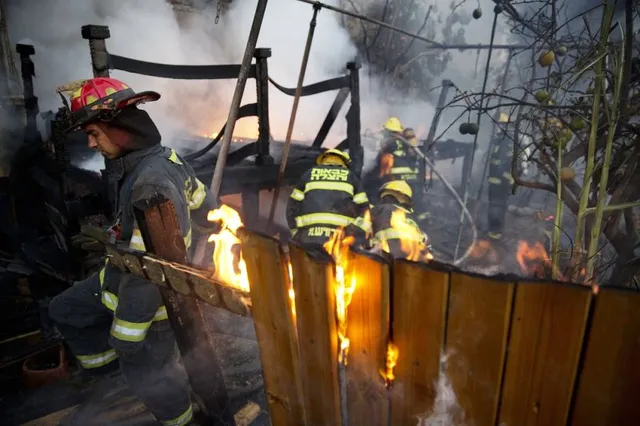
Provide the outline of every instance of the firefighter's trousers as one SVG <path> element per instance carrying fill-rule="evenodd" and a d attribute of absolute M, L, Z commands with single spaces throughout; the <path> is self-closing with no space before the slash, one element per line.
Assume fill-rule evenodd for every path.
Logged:
<path fill-rule="evenodd" d="M 186 425 L 191 419 L 193 414 L 190 399 L 190 389 L 186 374 L 180 363 L 174 334 L 168 320 L 159 321 L 152 324 L 143 343 L 137 351 L 130 353 L 118 352 L 108 344 L 113 315 L 101 302 L 101 288 L 97 275 L 93 275 L 85 280 L 78 282 L 52 300 L 49 306 L 49 314 L 81 365 L 89 372 L 108 369 L 114 362 L 118 362 L 122 373 L 129 387 L 159 421 L 166 425 Z"/>
<path fill-rule="evenodd" d="M 490 184 L 488 192 L 489 196 L 488 223 L 488 231 L 494 233 L 503 233 L 504 224 L 508 207 L 510 185 L 494 184 Z"/>

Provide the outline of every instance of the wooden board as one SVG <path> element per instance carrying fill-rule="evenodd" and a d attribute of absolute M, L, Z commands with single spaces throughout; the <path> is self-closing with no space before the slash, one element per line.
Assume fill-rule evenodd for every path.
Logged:
<path fill-rule="evenodd" d="M 401 261 L 396 261 L 393 272 L 393 339 L 399 351 L 397 363 L 395 370 L 396 379 L 391 388 L 391 425 L 416 425 L 418 419 L 426 418 L 432 411 L 436 395 L 436 384 L 438 380 L 441 353 L 445 328 L 446 301 L 448 293 L 449 273 L 429 269 L 423 265 Z"/>
<path fill-rule="evenodd" d="M 340 400 L 338 378 L 338 340 L 336 326 L 334 282 L 334 267 L 328 255 L 320 259 L 313 259 L 297 246 L 290 244 L 290 255 L 292 264 L 295 295 L 296 315 L 301 370 L 303 398 L 307 425 L 341 425 Z"/>
<path fill-rule="evenodd" d="M 274 425 L 304 425 L 304 416 L 302 403 L 300 397 L 300 376 L 297 343 L 295 333 L 295 325 L 288 298 L 289 281 L 286 260 L 278 242 L 271 238 L 243 230 L 240 234 L 244 259 L 246 263 L 248 276 L 251 287 L 251 298 L 256 302 L 253 307 L 253 318 L 259 345 L 271 421 Z"/>
<path fill-rule="evenodd" d="M 347 373 L 348 381 L 347 393 L 348 415 L 348 424 L 354 426 L 386 426 L 388 422 L 388 409 L 387 390 L 379 370 L 385 366 L 386 352 L 389 330 L 389 302 L 390 270 L 389 265 L 369 256 L 352 252 L 349 257 L 349 265 L 353 266 L 356 275 L 357 285 L 347 312 L 347 332 L 350 342 Z"/>
<path fill-rule="evenodd" d="M 49 414 L 43 417 L 36 419 L 30 421 L 22 424 L 22 426 L 55 426 L 59 425 L 64 418 L 81 405 L 75 405 Z"/>
<path fill-rule="evenodd" d="M 477 426 L 493 426 L 496 422 L 500 386 L 502 378 L 512 304 L 514 283 L 499 282 L 486 278 L 473 277 L 452 271 L 447 330 L 446 334 L 447 374 L 460 406 L 464 412 L 465 422 Z"/>
<path fill-rule="evenodd" d="M 640 293 L 614 289 L 601 288 L 596 298 L 590 333 L 585 353 L 570 424 L 574 426 L 600 426 L 604 425 L 633 426 L 640 424 L 640 404 L 638 400 L 640 389 Z"/>
<path fill-rule="evenodd" d="M 502 395 L 499 423 L 507 425 L 531 426 L 566 425 L 583 341 L 591 297 L 590 287 L 572 285 L 565 285 L 554 283 L 519 283 L 516 289 L 515 303 L 510 334 L 509 345 Z"/>

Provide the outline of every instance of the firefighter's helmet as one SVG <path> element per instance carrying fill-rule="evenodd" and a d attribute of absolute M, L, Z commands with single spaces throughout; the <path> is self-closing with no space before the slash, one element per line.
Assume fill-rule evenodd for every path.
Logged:
<path fill-rule="evenodd" d="M 386 122 L 384 126 L 384 129 L 393 132 L 401 133 L 404 130 L 400 121 L 397 117 L 390 117 Z"/>
<path fill-rule="evenodd" d="M 386 182 L 380 189 L 380 196 L 381 198 L 388 195 L 392 196 L 401 202 L 410 202 L 412 198 L 412 190 L 410 186 L 404 181 L 400 180 Z"/>
<path fill-rule="evenodd" d="M 346 166 L 350 165 L 351 160 L 349 154 L 343 151 L 336 149 L 328 149 L 321 154 L 317 157 L 316 162 L 319 165 L 324 164 L 328 164 L 333 163 L 334 165 L 337 158 L 341 162 Z"/>
<path fill-rule="evenodd" d="M 153 91 L 146 91 L 137 93 L 126 84 L 116 79 L 103 77 L 97 77 L 92 79 L 75 81 L 57 88 L 57 92 L 61 95 L 64 103 L 70 111 L 71 117 L 71 125 L 69 130 L 74 130 L 87 123 L 96 119 L 108 121 L 114 117 L 120 111 L 127 106 L 156 101 L 160 98 L 160 94 Z M 69 94 L 71 105 L 69 106 L 62 93 Z"/>

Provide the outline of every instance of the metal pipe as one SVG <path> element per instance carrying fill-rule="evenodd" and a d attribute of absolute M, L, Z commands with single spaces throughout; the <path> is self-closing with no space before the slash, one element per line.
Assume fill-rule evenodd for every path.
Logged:
<path fill-rule="evenodd" d="M 210 190 L 215 200 L 218 200 L 220 190 L 228 153 L 242 98 L 251 66 L 251 62 L 254 54 L 268 0 L 258 0 L 252 25 L 242 61 L 240 70 L 230 109 L 226 123 L 225 131 L 215 167 L 214 172 L 210 186 Z"/>
<path fill-rule="evenodd" d="M 463 202 L 465 211 L 468 198 L 468 189 L 472 174 L 473 163 L 477 146 L 478 136 L 480 132 L 479 131 L 474 135 L 473 150 L 471 154 L 470 166 L 464 187 L 465 187 Z M 490 67 L 490 63 L 492 54 L 492 49 L 490 48 L 488 53 L 487 62 L 485 68 L 485 73 L 480 100 L 480 105 L 483 105 Z M 461 214 L 457 238 L 456 247 L 454 253 L 454 265 L 458 254 L 458 253 L 462 232 L 462 227 L 465 215 L 464 216 L 464 210 Z M 499 13 L 494 13 L 494 17 L 491 34 L 490 43 L 492 46 L 495 36 L 497 21 Z M 480 109 L 477 115 L 477 119 L 476 123 L 479 130 L 482 116 L 482 110 Z"/>
<path fill-rule="evenodd" d="M 271 229 L 273 222 L 278 199 L 281 185 L 286 167 L 291 140 L 293 130 L 304 79 L 308 62 L 312 42 L 315 30 L 317 15 L 321 8 L 320 4 L 313 4 L 313 15 L 310 24 L 304 52 L 303 56 L 293 103 L 282 156 L 273 197 L 268 218 L 267 229 Z"/>

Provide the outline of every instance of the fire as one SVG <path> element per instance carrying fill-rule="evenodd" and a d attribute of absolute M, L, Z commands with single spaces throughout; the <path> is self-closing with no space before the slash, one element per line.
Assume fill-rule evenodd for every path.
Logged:
<path fill-rule="evenodd" d="M 384 176 L 389 174 L 394 164 L 394 159 L 392 154 L 388 153 L 382 155 L 380 161 L 380 165 L 379 176 L 380 178 Z"/>
<path fill-rule="evenodd" d="M 339 343 L 339 362 L 347 364 L 347 359 L 350 341 L 347 335 L 347 309 L 352 300 L 352 296 L 356 287 L 356 278 L 354 272 L 349 270 L 348 259 L 349 248 L 354 241 L 354 237 L 344 237 L 343 230 L 339 229 L 333 235 L 324 245 L 325 250 L 332 256 L 335 262 L 335 281 L 334 288 L 336 300 L 336 312 Z"/>
<path fill-rule="evenodd" d="M 488 262 L 492 264 L 498 263 L 498 255 L 496 251 L 488 240 L 481 239 L 477 241 L 474 245 L 470 253 L 470 257 L 477 259 L 484 259 Z"/>
<path fill-rule="evenodd" d="M 430 252 L 417 224 L 412 224 L 407 220 L 406 213 L 403 209 L 397 209 L 391 214 L 390 225 L 392 229 L 398 232 L 402 236 L 399 240 L 401 245 L 401 249 L 407 260 L 416 261 L 422 261 L 426 262 L 432 260 L 433 256 Z M 389 242 L 385 240 L 380 244 L 383 251 L 390 253 Z"/>
<path fill-rule="evenodd" d="M 544 270 L 545 266 L 551 265 L 551 260 L 542 243 L 538 242 L 531 245 L 526 241 L 518 241 L 518 249 L 516 255 L 517 260 L 523 273 L 526 274 L 532 274 L 544 278 Z"/>
<path fill-rule="evenodd" d="M 393 342 L 389 342 L 387 346 L 386 357 L 386 370 L 380 370 L 380 373 L 388 387 L 395 379 L 394 369 L 397 363 L 399 352 L 398 348 Z"/>
<path fill-rule="evenodd" d="M 288 296 L 290 301 L 291 311 L 294 319 L 295 321 L 296 315 L 295 296 L 295 292 L 293 286 L 293 275 L 292 266 L 290 262 L 287 262 L 287 267 L 289 279 L 289 284 L 290 286 L 288 290 Z"/>
<path fill-rule="evenodd" d="M 245 121 L 241 120 L 235 123 L 232 139 L 234 141 L 238 141 L 242 139 L 251 139 L 256 140 L 259 135 L 258 126 L 256 121 Z M 218 132 L 222 127 L 224 123 L 217 123 L 212 129 L 201 131 L 200 134 L 203 137 L 209 139 L 215 139 L 219 134 Z"/>
<path fill-rule="evenodd" d="M 247 272 L 246 264 L 242 256 L 241 247 L 241 242 L 237 235 L 237 231 L 243 224 L 238 212 L 232 208 L 223 204 L 220 208 L 210 211 L 207 218 L 210 222 L 221 222 L 222 228 L 219 233 L 210 235 L 208 241 L 215 243 L 213 256 L 215 268 L 214 278 L 225 284 L 246 292 L 250 292 L 250 287 Z"/>

